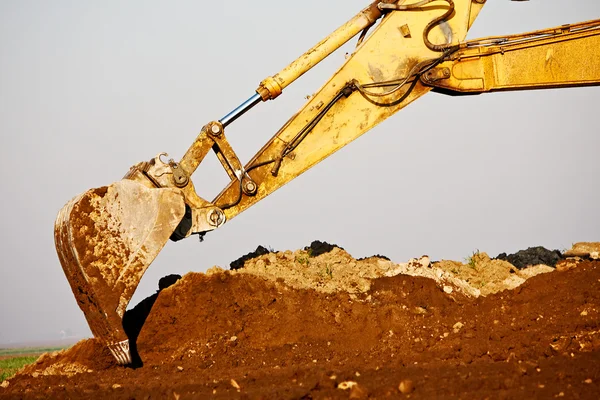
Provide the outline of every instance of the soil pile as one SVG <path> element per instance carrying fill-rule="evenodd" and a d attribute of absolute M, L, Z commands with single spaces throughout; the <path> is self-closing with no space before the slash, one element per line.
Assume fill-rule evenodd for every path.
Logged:
<path fill-rule="evenodd" d="M 432 263 L 427 255 L 404 263 L 395 263 L 382 256 L 375 256 L 356 260 L 340 247 L 320 242 L 314 242 L 311 246 L 296 251 L 272 252 L 263 252 L 260 246 L 252 257 L 244 256 L 243 268 L 237 267 L 236 273 L 249 274 L 280 282 L 297 289 L 313 289 L 324 293 L 345 292 L 355 294 L 369 291 L 374 279 L 399 275 L 419 276 L 431 279 L 442 289 L 448 293 L 456 292 L 471 297 L 490 294 L 517 287 L 531 277 L 539 274 L 553 271 L 552 267 L 545 265 L 529 266 L 520 270 L 508 262 L 501 260 L 492 260 L 486 253 L 478 252 L 472 255 L 465 263 L 445 260 Z M 208 273 L 221 272 L 220 268 L 212 268 Z"/>
<path fill-rule="evenodd" d="M 466 290 L 477 282 L 474 274 L 470 283 L 468 273 L 487 273 L 487 268 L 508 269 L 509 278 L 523 272 L 502 260 L 492 260 L 481 252 L 466 264 L 430 263 L 426 256 L 401 265 L 375 257 L 358 261 L 337 247 L 314 258 L 307 250 L 264 254 L 245 263 L 245 267 L 236 271 L 212 270 L 208 274 L 190 273 L 157 294 L 136 341 L 143 367 L 135 369 L 118 367 L 106 348 L 91 338 L 64 352 L 44 356 L 5 384 L 0 398 L 263 398 L 441 398 L 600 398 L 600 261 L 573 260 L 569 267 L 531 277 L 513 289 L 476 297 Z M 284 276 L 272 271 L 277 266 L 288 272 Z M 362 266 L 368 271 L 359 277 Z M 331 266 L 331 274 L 322 268 Z M 504 274 L 495 280 L 504 282 Z M 468 282 L 462 290 L 459 282 Z M 326 272 L 317 279 L 316 272 Z"/>

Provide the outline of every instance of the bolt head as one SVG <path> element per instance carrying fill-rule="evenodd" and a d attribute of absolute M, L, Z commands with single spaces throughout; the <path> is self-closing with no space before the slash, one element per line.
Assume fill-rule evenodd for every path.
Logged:
<path fill-rule="evenodd" d="M 256 184 L 254 182 L 250 181 L 248 181 L 245 185 L 245 187 L 248 192 L 252 192 L 256 190 Z"/>
<path fill-rule="evenodd" d="M 222 213 L 220 211 L 216 210 L 211 210 L 208 216 L 208 220 L 211 225 L 217 227 L 221 221 L 222 215 Z"/>
<path fill-rule="evenodd" d="M 221 129 L 220 129 L 219 125 L 215 124 L 211 126 L 211 131 L 213 134 L 217 134 L 220 133 Z"/>

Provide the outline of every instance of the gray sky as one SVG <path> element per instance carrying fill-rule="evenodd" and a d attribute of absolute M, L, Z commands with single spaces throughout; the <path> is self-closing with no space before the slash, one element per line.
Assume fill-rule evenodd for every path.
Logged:
<path fill-rule="evenodd" d="M 283 2 L 271 0 L 253 2 L 65 1 L 1 0 L 0 6 L 0 143 L 6 162 L 2 168 L 1 247 L 3 255 L 0 283 L 0 343 L 54 339 L 66 328 L 81 337 L 90 333 L 66 281 L 53 247 L 53 225 L 57 212 L 73 195 L 120 179 L 130 166 L 165 151 L 178 160 L 206 122 L 220 118 L 252 94 L 261 79 L 273 74 L 368 4 L 365 0 Z M 221 228 L 200 242 L 194 237 L 178 243 L 169 242 L 146 274 L 130 306 L 154 292 L 161 276 L 222 266 L 262 244 L 279 249 L 297 249 L 317 239 L 338 243 L 356 257 L 383 254 L 398 262 L 427 253 L 434 259 L 462 259 L 478 248 L 493 256 L 537 245 L 561 249 L 579 241 L 600 240 L 600 215 L 598 110 L 600 87 L 493 94 L 456 98 L 435 94 L 427 95 Z M 596 0 L 516 2 L 489 0 L 468 38 L 520 32 L 600 18 L 600 3 Z M 228 138 L 244 163 L 251 157 L 343 61 L 345 48 L 287 89 L 277 101 L 261 105 L 228 128 Z M 200 195 L 210 199 L 226 184 L 226 175 L 212 157 L 193 177 Z"/>

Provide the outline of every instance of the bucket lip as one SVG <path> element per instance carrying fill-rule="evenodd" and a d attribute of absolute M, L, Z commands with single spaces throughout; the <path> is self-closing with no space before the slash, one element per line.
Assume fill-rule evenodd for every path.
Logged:
<path fill-rule="evenodd" d="M 73 199 L 60 210 L 56 220 L 54 232 L 56 249 L 62 268 L 93 335 L 108 347 L 119 364 L 126 365 L 132 362 L 128 338 L 122 327 L 122 320 L 125 310 L 145 272 L 169 239 L 185 214 L 186 206 L 182 190 L 170 188 L 150 188 L 134 180 L 121 180 L 107 186 L 89 190 Z"/>

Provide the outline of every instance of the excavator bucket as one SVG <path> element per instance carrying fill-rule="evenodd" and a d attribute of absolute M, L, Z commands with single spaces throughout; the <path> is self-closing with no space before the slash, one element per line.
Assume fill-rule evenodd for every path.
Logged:
<path fill-rule="evenodd" d="M 122 325 L 122 319 L 127 306 L 143 274 L 163 247 L 185 214 L 184 196 L 178 189 L 164 188 L 150 188 L 132 180 L 125 179 L 108 186 L 89 190 L 73 199 L 62 208 L 55 223 L 55 244 L 61 264 L 77 301 L 85 316 L 94 336 L 105 343 L 120 364 L 132 363 L 128 340 Z"/>

